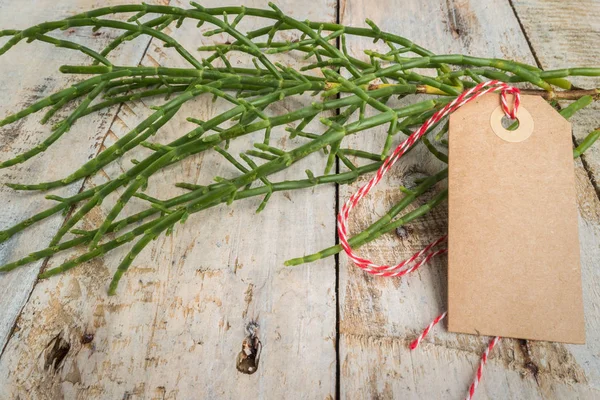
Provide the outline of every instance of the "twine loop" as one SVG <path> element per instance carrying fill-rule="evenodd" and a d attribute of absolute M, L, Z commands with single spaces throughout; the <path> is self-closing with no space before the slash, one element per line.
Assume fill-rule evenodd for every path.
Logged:
<path fill-rule="evenodd" d="M 338 225 L 338 234 L 341 246 L 356 266 L 371 274 L 379 276 L 402 276 L 414 271 L 437 255 L 447 253 L 447 247 L 432 251 L 433 248 L 447 240 L 447 235 L 437 239 L 409 258 L 394 265 L 379 265 L 354 253 L 348 242 L 348 221 L 351 210 L 380 182 L 383 177 L 400 158 L 433 126 L 442 119 L 455 111 L 462 106 L 488 93 L 495 91 L 500 91 L 500 100 L 502 109 L 506 116 L 514 120 L 516 119 L 521 100 L 519 89 L 496 80 L 481 83 L 474 87 L 465 91 L 435 113 L 417 130 L 397 146 L 391 155 L 386 158 L 374 177 L 353 194 L 342 207 L 337 217 Z M 488 355 L 500 338 L 495 336 L 488 345 L 482 355 L 473 381 L 469 388 L 466 398 L 471 399 L 481 379 L 483 368 L 488 359 Z M 410 345 L 411 350 L 415 349 L 432 328 L 446 317 L 448 313 L 444 312 L 434 319 Z M 512 109 L 508 106 L 508 94 L 513 94 L 514 99 Z"/>
<path fill-rule="evenodd" d="M 520 105 L 520 93 L 519 89 L 496 80 L 481 83 L 474 87 L 465 91 L 455 99 L 436 112 L 418 129 L 396 147 L 392 154 L 385 159 L 373 178 L 352 195 L 342 207 L 337 218 L 340 244 L 350 259 L 360 268 L 371 274 L 383 276 L 401 276 L 413 271 L 436 255 L 445 253 L 446 251 L 437 250 L 433 256 L 429 251 L 434 247 L 446 240 L 447 236 L 441 237 L 408 259 L 402 261 L 395 265 L 379 265 L 354 253 L 348 242 L 348 221 L 350 212 L 358 203 L 364 197 L 380 182 L 383 177 L 400 158 L 435 124 L 462 106 L 488 93 L 499 90 L 501 94 L 501 106 L 505 114 L 511 119 L 515 119 Z M 512 110 L 509 106 L 507 96 L 509 94 L 515 95 Z M 418 263 L 410 267 L 406 267 L 422 256 L 426 257 Z"/>

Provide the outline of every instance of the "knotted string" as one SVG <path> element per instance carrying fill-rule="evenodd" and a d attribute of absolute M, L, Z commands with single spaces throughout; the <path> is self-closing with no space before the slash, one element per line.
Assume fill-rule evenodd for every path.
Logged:
<path fill-rule="evenodd" d="M 439 238 L 409 258 L 394 265 L 378 265 L 367 259 L 361 257 L 354 253 L 348 242 L 348 220 L 350 212 L 358 203 L 365 196 L 380 182 L 383 177 L 400 158 L 435 124 L 462 106 L 488 93 L 499 90 L 501 95 L 501 106 L 505 114 L 515 120 L 520 103 L 520 93 L 519 89 L 496 80 L 491 81 L 483 82 L 464 92 L 430 117 L 422 126 L 396 147 L 392 154 L 386 158 L 374 177 L 351 196 L 341 209 L 337 218 L 340 244 L 348 256 L 358 267 L 371 274 L 379 276 L 402 276 L 414 271 L 437 255 L 447 253 L 447 248 L 430 251 L 435 247 L 447 240 L 447 235 Z M 487 361 L 489 353 L 498 342 L 499 337 L 494 337 L 482 355 L 475 377 L 470 387 L 466 399 L 471 399 L 481 379 L 483 368 Z M 434 326 L 444 319 L 446 311 L 431 322 L 411 345 L 411 350 L 415 349 Z M 507 94 L 514 94 L 513 109 L 508 106 Z M 413 264 L 417 259 L 421 260 Z"/>

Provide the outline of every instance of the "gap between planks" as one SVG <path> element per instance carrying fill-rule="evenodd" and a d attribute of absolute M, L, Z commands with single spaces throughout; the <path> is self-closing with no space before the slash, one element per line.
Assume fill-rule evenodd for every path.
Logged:
<path fill-rule="evenodd" d="M 527 43 L 530 51 L 535 61 L 538 68 L 543 69 L 543 66 L 539 59 L 536 51 L 517 11 L 513 3 L 513 0 L 507 0 L 512 10 L 520 28 L 521 32 Z M 600 187 L 597 182 L 591 169 L 588 162 L 586 160 L 585 154 L 582 154 L 580 158 L 583 167 L 591 184 L 595 191 L 597 197 L 600 201 Z M 572 140 L 575 148 L 578 146 L 577 140 L 575 136 L 572 131 Z"/>
<path fill-rule="evenodd" d="M 18 324 L 19 318 L 24 308 L 28 303 L 39 280 L 37 276 L 27 296 L 27 297 L 14 321 L 6 340 L 3 346 L 0 350 L 0 357 L 1 359 L 13 335 Z M 123 103 L 120 103 L 117 108 L 111 122 L 108 126 L 105 133 L 100 142 L 96 156 L 101 152 L 105 142 L 111 131 L 112 127 L 120 113 Z M 138 66 L 142 62 L 154 38 L 151 37 L 137 62 Z M 65 216 L 61 224 L 56 230 L 60 229 L 72 215 L 77 205 L 73 205 Z M 49 256 L 44 259 L 40 268 L 40 272 L 44 271 L 49 261 L 52 256 Z M 90 177 L 85 177 L 82 181 L 77 193 L 81 193 Z"/>
<path fill-rule="evenodd" d="M 340 322 L 341 317 L 340 312 L 340 263 L 339 254 L 334 255 L 335 263 L 335 272 L 336 318 L 335 322 L 336 336 L 336 380 L 335 395 L 336 399 L 341 399 L 341 379 L 340 340 Z M 511 0 L 507 0 L 517 20 L 523 35 L 536 62 L 537 66 L 542 68 L 534 48 L 524 28 L 517 12 Z M 335 244 L 339 244 L 339 240 L 337 232 L 337 215 L 339 211 L 340 201 L 340 197 L 339 184 L 335 184 Z M 595 190 L 599 199 L 600 197 L 600 190 L 592 174 L 586 161 L 582 158 L 583 166 L 591 183 Z M 119 104 L 111 122 L 108 127 L 99 147 L 98 152 L 100 152 L 110 130 L 121 110 L 122 104 Z M 12 327 L 7 340 L 0 352 L 0 357 L 2 356 L 6 347 L 12 336 L 17 325 L 18 316 Z M 340 14 L 341 0 L 336 0 L 336 23 L 340 23 Z M 143 60 L 154 38 L 150 38 L 138 62 L 138 64 Z M 37 284 L 37 279 L 30 291 L 24 304 L 27 304 L 33 291 Z M 339 174 L 340 166 L 339 158 L 336 157 L 335 170 Z M 49 256 L 42 262 L 41 271 L 45 268 L 50 258 Z M 84 188 L 88 178 L 82 181 L 78 193 Z M 336 40 L 336 47 L 340 50 L 340 41 L 338 37 Z M 335 109 L 336 115 L 339 115 L 340 109 Z M 67 215 L 63 221 L 63 225 L 69 216 Z"/>
<path fill-rule="evenodd" d="M 341 399 L 341 374 L 340 333 L 341 315 L 340 292 L 340 260 L 339 253 L 334 254 L 335 274 L 335 292 L 336 300 L 335 304 L 336 308 L 335 321 L 335 338 L 336 342 L 335 346 L 336 364 L 335 398 L 339 400 Z M 335 204 L 334 225 L 335 245 L 339 245 L 338 227 L 337 216 L 340 209 L 340 187 L 339 183 L 335 183 L 335 197 L 334 206 Z M 340 0 L 336 0 L 336 24 L 340 23 Z M 340 159 L 336 155 L 335 160 L 335 171 L 337 175 L 340 171 Z M 341 42 L 340 37 L 336 37 L 336 46 L 338 50 L 341 48 Z M 340 115 L 340 109 L 335 110 L 336 115 Z M 335 96 L 340 99 L 340 92 Z"/>

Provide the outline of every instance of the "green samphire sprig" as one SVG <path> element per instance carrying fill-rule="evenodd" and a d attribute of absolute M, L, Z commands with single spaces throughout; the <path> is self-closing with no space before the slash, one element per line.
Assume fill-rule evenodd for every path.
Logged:
<path fill-rule="evenodd" d="M 147 244 L 162 233 L 170 234 L 178 222 L 184 223 L 189 216 L 215 206 L 255 196 L 264 196 L 257 213 L 264 209 L 274 192 L 308 188 L 324 184 L 344 185 L 375 171 L 400 137 L 410 132 L 461 92 L 487 79 L 530 84 L 523 92 L 542 96 L 555 105 L 559 99 L 573 102 L 559 112 L 567 119 L 600 97 L 598 89 L 572 88 L 569 76 L 600 76 L 600 68 L 575 68 L 547 71 L 518 62 L 458 55 L 438 55 L 398 35 L 384 32 L 368 19 L 366 29 L 337 24 L 295 20 L 270 3 L 270 10 L 241 7 L 205 8 L 192 1 L 190 9 L 145 4 L 116 6 L 92 10 L 66 19 L 39 24 L 25 30 L 0 30 L 0 36 L 10 37 L 0 49 L 0 56 L 22 41 L 41 41 L 90 56 L 90 65 L 60 67 L 61 73 L 93 75 L 0 120 L 2 127 L 45 109 L 41 124 L 56 119 L 61 110 L 74 109 L 54 124 L 51 134 L 34 147 L 0 163 L 2 169 L 35 157 L 64 136 L 79 118 L 115 104 L 165 96 L 165 101 L 137 126 L 68 175 L 49 182 L 7 183 L 12 189 L 46 191 L 92 176 L 139 145 L 153 152 L 116 178 L 68 198 L 45 196 L 56 204 L 0 232 L 0 243 L 55 214 L 72 211 L 47 247 L 1 267 L 3 273 L 78 246 L 88 246 L 87 252 L 39 275 L 42 279 L 61 273 L 128 243 L 135 242 L 118 267 L 108 289 L 114 295 L 120 279 Z M 235 178 L 212 177 L 215 183 L 205 186 L 181 182 L 174 185 L 190 190 L 185 194 L 161 200 L 143 193 L 152 175 L 191 156 L 214 150 L 240 172 Z M 349 241 L 357 247 L 425 214 L 445 200 L 446 192 L 443 188 L 421 200 L 448 176 L 443 166 L 440 171 L 409 188 L 402 187 L 403 197 L 382 217 Z M 172 48 L 189 64 L 188 68 L 120 66 L 110 61 L 110 53 L 126 42 L 144 34 Z M 224 101 L 231 107 L 207 120 L 186 118 L 198 126 L 169 143 L 149 142 L 188 102 L 207 94 Z M 203 35 L 228 34 L 234 41 L 197 48 L 207 57 L 199 59 L 168 33 L 166 27 L 179 27 L 186 19 L 215 27 Z M 69 41 L 48 36 L 53 31 L 79 27 L 120 30 L 121 34 L 100 51 Z M 319 176 L 307 169 L 307 179 L 273 182 L 269 176 L 320 150 L 328 155 L 324 173 Z M 377 154 L 343 145 L 347 135 L 367 135 L 380 125 L 388 126 L 385 142 Z M 121 193 L 100 225 L 91 230 L 77 229 L 77 224 L 118 189 Z M 442 164 L 447 162 L 444 137 L 448 124 L 438 124 L 423 139 L 424 145 Z M 381 42 L 390 50 L 386 52 L 368 50 L 362 60 L 350 55 L 346 44 L 349 37 L 365 37 Z M 271 145 L 271 129 L 284 125 L 290 137 L 303 137 L 306 142 L 288 151 Z M 261 130 L 265 137 L 237 158 L 228 151 L 230 141 Z M 271 105 L 306 93 L 315 95 L 310 103 L 277 115 L 265 112 Z M 276 53 L 296 53 L 308 60 L 297 70 L 274 62 Z M 336 245 L 317 253 L 288 261 L 286 265 L 296 265 L 336 254 L 342 249 Z M 128 217 L 118 218 L 133 197 L 147 201 L 148 208 Z M 244 18 L 263 19 L 266 27 L 244 33 L 237 27 Z M 594 130 L 573 151 L 577 158 L 600 136 L 600 130 Z M 252 62 L 247 67 L 233 67 L 226 55 L 239 52 Z M 396 108 L 389 99 L 401 97 L 423 93 L 431 98 L 413 97 L 413 103 Z M 300 38 L 293 42 L 281 41 L 279 32 L 296 30 Z M 308 124 L 315 119 L 324 125 L 324 133 L 307 132 Z M 124 14 L 131 17 L 125 22 L 110 18 Z"/>

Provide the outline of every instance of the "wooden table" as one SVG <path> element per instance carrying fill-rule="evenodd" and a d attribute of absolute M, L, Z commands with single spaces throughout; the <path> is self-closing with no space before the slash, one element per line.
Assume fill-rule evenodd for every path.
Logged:
<path fill-rule="evenodd" d="M 418 351 L 410 352 L 407 345 L 422 328 L 446 306 L 446 261 L 439 259 L 405 280 L 368 277 L 349 263 L 344 255 L 293 268 L 284 267 L 282 261 L 335 244 L 335 209 L 357 186 L 347 187 L 326 186 L 276 195 L 262 214 L 254 215 L 259 200 L 240 201 L 193 217 L 168 237 L 162 236 L 140 255 L 121 283 L 118 296 L 108 297 L 105 292 L 113 270 L 124 253 L 120 250 L 55 278 L 36 282 L 39 269 L 59 264 L 63 255 L 0 276 L 0 399 L 72 399 L 315 398 L 431 399 L 463 397 L 488 339 L 448 333 L 441 327 Z M 368 17 L 384 30 L 407 36 L 437 53 L 456 53 L 513 59 L 546 68 L 600 65 L 600 1 L 382 0 L 301 1 L 281 0 L 277 5 L 295 17 L 361 26 Z M 595 146 L 576 164 L 587 344 L 582 346 L 504 339 L 493 353 L 476 398 L 600 399 L 600 146 Z M 78 121 L 74 128 L 46 153 L 24 164 L 0 171 L 0 181 L 42 181 L 63 176 L 135 126 L 149 111 L 150 101 L 123 104 Z M 59 65 L 89 62 L 79 54 L 36 42 L 19 46 L 0 58 L 1 115 L 14 111 L 79 79 L 56 72 Z M 121 0 L 16 1 L 0 0 L 0 28 L 19 29 L 105 5 L 127 3 Z M 377 260 L 394 261 L 412 253 L 446 230 L 445 206 L 407 227 L 408 236 L 388 235 L 361 250 Z M 433 173 L 434 165 L 414 157 L 398 169 L 354 214 L 353 230 L 365 226 L 399 198 L 398 184 L 417 173 Z M 191 158 L 154 178 L 150 190 L 160 197 L 177 181 L 202 182 L 203 177 L 232 174 L 234 170 L 215 155 Z M 115 64 L 184 66 L 182 59 L 147 37 L 140 37 L 112 55 Z M 35 145 L 50 131 L 35 117 L 0 129 L 0 159 L 5 159 Z M 46 245 L 65 218 L 59 215 L 0 245 L 0 265 Z M 16 192 L 0 187 L 0 229 L 41 210 L 47 202 L 41 194 Z M 235 361 L 245 335 L 244 326 L 252 319 L 258 321 L 264 349 L 257 374 L 243 375 L 236 370 Z M 201 99 L 188 106 L 161 131 L 161 140 L 174 137 L 190 127 L 184 116 L 204 118 L 215 114 L 222 105 Z M 93 177 L 73 184 L 55 193 L 67 196 L 116 176 L 129 165 L 130 156 Z M 68 30 L 71 39 L 100 50 L 115 35 L 114 31 Z M 572 119 L 575 143 L 600 124 L 598 105 Z M 192 24 L 170 32 L 189 49 L 195 49 L 204 40 Z M 353 38 L 347 45 L 356 58 L 374 46 L 370 40 Z M 350 139 L 351 144 L 376 149 L 382 144 L 364 136 Z M 97 224 L 107 210 L 105 206 L 93 212 L 86 225 Z M 307 160 L 304 166 L 323 166 L 323 156 Z M 246 6 L 267 7 L 263 1 L 247 0 Z M 280 107 L 298 107 L 298 100 L 289 100 Z M 285 172 L 282 178 L 297 178 L 300 172 Z M 600 81 L 586 80 L 586 87 L 600 86 Z M 248 148 L 253 141 L 243 139 L 239 149 Z M 217 0 L 208 0 L 203 6 L 223 5 Z M 187 8 L 187 2 L 172 0 L 171 4 Z"/>

